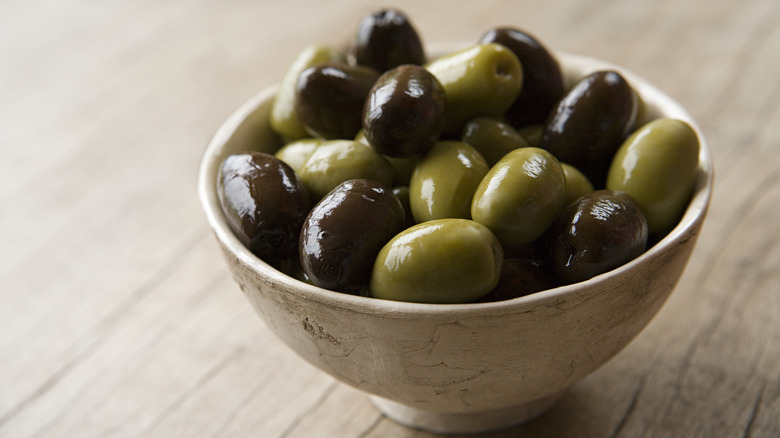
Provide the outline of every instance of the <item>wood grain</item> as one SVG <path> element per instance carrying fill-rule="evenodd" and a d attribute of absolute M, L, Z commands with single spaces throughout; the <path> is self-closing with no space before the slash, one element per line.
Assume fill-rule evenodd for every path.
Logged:
<path fill-rule="evenodd" d="M 432 435 L 399 426 L 380 415 L 361 392 L 333 380 L 297 357 L 269 333 L 230 278 L 195 197 L 195 177 L 201 151 L 220 123 L 249 96 L 278 80 L 297 51 L 310 42 L 344 45 L 361 15 L 386 4 L 374 1 L 300 0 L 274 1 L 187 1 L 6 0 L 0 3 L 0 437 L 90 436 L 427 437 Z M 493 1 L 392 2 L 411 16 L 426 42 L 472 41 L 492 25 L 513 25 L 531 31 L 552 48 L 598 57 L 634 70 L 676 98 L 695 116 L 709 140 L 715 160 L 716 184 L 712 206 L 697 247 L 678 288 L 648 328 L 618 356 L 571 389 L 553 409 L 534 422 L 489 436 L 666 437 L 780 437 L 780 226 L 780 3 L 773 0 L 657 1 L 564 0 L 556 3 Z"/>

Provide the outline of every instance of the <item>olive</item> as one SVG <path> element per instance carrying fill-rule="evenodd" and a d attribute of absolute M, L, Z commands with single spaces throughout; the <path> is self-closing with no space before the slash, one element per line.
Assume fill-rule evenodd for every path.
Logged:
<path fill-rule="evenodd" d="M 547 243 L 549 263 L 558 277 L 566 283 L 573 283 L 585 280 L 618 267 L 634 259 L 644 252 L 648 238 L 648 229 L 646 220 L 640 207 L 632 197 L 626 193 L 607 190 L 597 190 L 579 199 L 565 208 L 544 238 Z"/>
<path fill-rule="evenodd" d="M 505 117 L 512 126 L 519 127 L 544 123 L 555 105 L 564 93 L 564 85 L 563 76 L 558 62 L 541 42 L 528 33 L 518 29 L 504 27 L 490 30 L 478 42 L 483 43 L 497 43 L 505 46 L 515 54 L 521 63 L 523 72 L 523 86 L 517 98 L 513 104 L 506 112 Z"/>
<path fill-rule="evenodd" d="M 278 150 L 274 154 L 274 156 L 288 164 L 296 173 L 300 172 L 303 165 L 308 158 L 323 141 L 322 139 L 307 138 L 289 142 L 285 144 Z"/>
<path fill-rule="evenodd" d="M 582 172 L 567 163 L 561 163 L 564 172 L 566 183 L 564 205 L 568 205 L 582 196 L 592 192 L 595 190 L 592 184 Z"/>
<path fill-rule="evenodd" d="M 403 12 L 393 9 L 382 9 L 366 16 L 359 22 L 358 27 L 350 48 L 350 53 L 356 64 L 367 66 L 382 72 L 404 64 L 413 64 L 420 65 L 425 62 L 425 52 L 420 37 L 411 22 Z"/>
<path fill-rule="evenodd" d="M 615 156 L 608 175 L 607 189 L 625 191 L 638 202 L 646 216 L 650 233 L 655 234 L 664 234 L 673 228 L 679 220 L 690 198 L 694 186 L 698 163 L 699 145 L 697 134 L 689 124 L 680 120 L 662 117 L 641 127 L 630 136 L 622 145 Z"/>
<path fill-rule="evenodd" d="M 446 94 L 444 134 L 451 136 L 461 136 L 462 126 L 467 120 L 481 116 L 502 116 L 514 102 L 523 84 L 523 72 L 518 58 L 507 48 L 498 44 L 491 43 L 474 45 L 429 62 L 426 67 L 441 83 Z"/>
<path fill-rule="evenodd" d="M 254 254 L 265 261 L 272 263 L 294 256 L 297 251 L 298 236 L 303 222 L 310 208 L 309 198 L 306 190 L 292 169 L 286 164 L 272 155 L 260 152 L 230 155 L 221 163 L 217 183 L 217 191 L 222 210 L 231 229 L 242 243 Z"/>
<path fill-rule="evenodd" d="M 329 140 L 321 143 L 311 154 L 302 166 L 298 174 L 313 200 L 316 202 L 341 183 L 348 180 L 362 178 L 371 179 L 383 184 L 390 186 L 393 179 L 394 171 L 392 166 L 388 160 L 369 146 L 352 140 Z"/>
<path fill-rule="evenodd" d="M 286 142 L 308 137 L 308 133 L 296 114 L 295 101 L 296 87 L 299 75 L 306 69 L 319 63 L 345 61 L 345 55 L 340 51 L 323 45 L 310 45 L 303 49 L 295 58 L 284 74 L 274 97 L 270 117 L 270 124 L 273 130 L 278 133 Z"/>
<path fill-rule="evenodd" d="M 406 158 L 396 158 L 389 156 L 385 156 L 392 166 L 394 170 L 392 186 L 408 186 L 412 173 L 416 165 L 419 160 L 419 156 L 413 156 Z M 362 129 L 355 138 L 355 141 L 362 143 L 368 146 L 372 146 L 365 137 L 365 133 Z"/>
<path fill-rule="evenodd" d="M 559 286 L 559 281 L 544 259 L 531 257 L 508 257 L 506 251 L 498 283 L 494 289 L 477 302 L 491 302 L 512 299 L 549 289 Z"/>
<path fill-rule="evenodd" d="M 397 158 L 406 158 L 427 152 L 439 138 L 444 125 L 444 108 L 445 98 L 443 88 L 436 78 L 423 67 L 416 65 L 403 65 L 385 72 L 374 85 L 369 94 L 364 107 L 362 122 L 363 132 L 369 144 L 382 154 Z"/>
<path fill-rule="evenodd" d="M 532 242 L 544 234 L 564 206 L 565 186 L 565 178 L 561 164 L 553 155 L 543 149 L 528 147 L 515 150 L 509 153 L 491 168 L 478 187 L 473 197 L 471 208 L 471 215 L 474 220 L 485 225 L 495 233 L 504 246 L 516 246 Z"/>
<path fill-rule="evenodd" d="M 619 73 L 609 70 L 593 72 L 579 81 L 560 101 L 545 125 L 540 145 L 554 154 L 560 161 L 568 163 L 576 167 L 584 173 L 596 188 L 604 188 L 607 172 L 612 159 L 634 122 L 638 104 L 632 87 Z"/>
<path fill-rule="evenodd" d="M 373 264 L 378 252 L 391 238 L 403 229 L 405 216 L 402 205 L 387 186 L 368 179 L 355 179 L 341 183 L 316 204 L 306 218 L 300 233 L 299 249 L 301 265 L 308 278 L 317 286 L 336 291 L 357 291 L 368 286 Z"/>
<path fill-rule="evenodd" d="M 416 224 L 416 222 L 411 212 L 409 190 L 408 186 L 395 186 L 392 190 L 393 194 L 398 198 L 402 205 L 404 209 L 405 215 L 405 223 L 404 228 L 410 227 Z"/>
<path fill-rule="evenodd" d="M 311 135 L 327 139 L 341 139 L 354 138 L 361 127 L 362 110 L 368 93 L 379 76 L 377 71 L 368 67 L 354 66 L 336 62 L 325 62 L 305 69 L 299 76 L 296 84 L 295 113 Z"/>
<path fill-rule="evenodd" d="M 425 222 L 406 229 L 395 236 L 379 251 L 371 275 L 369 293 L 372 297 L 390 300 L 429 303 L 463 303 L 475 301 L 490 292 L 498 283 L 503 257 L 503 250 L 496 237 L 487 227 L 468 219 L 447 218 Z"/>
<path fill-rule="evenodd" d="M 470 219 L 471 202 L 475 191 L 490 168 L 487 163 L 477 150 L 467 144 L 456 141 L 443 141 L 436 144 L 420 161 L 413 172 L 409 185 L 411 212 L 417 222 L 446 218 L 459 218 Z"/>
<path fill-rule="evenodd" d="M 516 129 L 518 134 L 525 139 L 529 146 L 535 147 L 539 147 L 541 140 L 543 129 L 543 125 L 539 124 L 540 125 L 529 125 Z"/>
<path fill-rule="evenodd" d="M 512 150 L 529 146 L 525 139 L 519 135 L 515 129 L 510 125 L 494 117 L 478 117 L 467 122 L 464 127 L 461 141 L 470 145 L 480 152 L 480 153 L 491 167 L 496 163 L 504 156 Z"/>

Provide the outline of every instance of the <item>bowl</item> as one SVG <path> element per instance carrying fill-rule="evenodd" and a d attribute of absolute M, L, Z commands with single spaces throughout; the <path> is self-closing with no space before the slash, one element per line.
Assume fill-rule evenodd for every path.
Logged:
<path fill-rule="evenodd" d="M 305 360 L 344 383 L 364 391 L 379 410 L 398 423 L 438 433 L 477 433 L 504 428 L 531 420 L 549 409 L 570 387 L 621 351 L 651 320 L 671 294 L 691 254 L 710 203 L 713 170 L 709 148 L 695 121 L 677 102 L 632 72 L 590 57 L 554 52 L 569 82 L 599 69 L 614 69 L 622 73 L 640 95 L 646 107 L 644 118 L 673 117 L 687 121 L 697 131 L 701 144 L 694 194 L 680 222 L 668 235 L 630 263 L 586 281 L 500 302 L 449 305 L 396 302 L 334 292 L 294 279 L 256 258 L 232 233 L 222 213 L 215 188 L 219 165 L 228 154 L 254 150 L 273 152 L 280 146 L 267 121 L 276 87 L 267 88 L 246 102 L 220 127 L 206 149 L 199 171 L 199 195 L 207 218 L 234 279 L 270 330 Z"/>

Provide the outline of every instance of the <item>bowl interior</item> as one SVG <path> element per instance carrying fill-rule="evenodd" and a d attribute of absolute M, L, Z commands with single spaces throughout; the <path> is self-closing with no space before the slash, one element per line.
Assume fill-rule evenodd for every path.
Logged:
<path fill-rule="evenodd" d="M 363 312 L 430 312 L 437 313 L 464 312 L 523 303 L 528 304 L 549 298 L 553 295 L 570 293 L 584 283 L 598 282 L 618 271 L 632 269 L 685 237 L 695 225 L 703 220 L 710 201 L 713 171 L 710 153 L 706 140 L 696 122 L 683 107 L 667 95 L 634 73 L 617 66 L 586 56 L 556 52 L 556 56 L 561 64 L 567 81 L 571 83 L 577 79 L 597 70 L 612 69 L 619 71 L 631 84 L 641 97 L 645 106 L 644 121 L 663 116 L 678 118 L 689 123 L 697 133 L 701 144 L 696 184 L 692 198 L 679 224 L 667 235 L 638 258 L 614 270 L 583 282 L 544 291 L 511 300 L 491 303 L 456 304 L 452 305 L 411 303 L 380 300 L 330 291 L 300 281 L 286 275 L 254 256 L 231 232 L 221 211 L 216 191 L 216 181 L 219 165 L 227 155 L 253 150 L 272 153 L 282 145 L 270 128 L 268 121 L 272 101 L 277 86 L 269 87 L 253 97 L 232 114 L 230 118 L 220 127 L 206 148 L 199 171 L 198 191 L 208 221 L 220 242 L 243 263 L 254 268 L 258 274 L 278 282 L 293 284 L 298 292 L 314 300 L 322 300 Z"/>

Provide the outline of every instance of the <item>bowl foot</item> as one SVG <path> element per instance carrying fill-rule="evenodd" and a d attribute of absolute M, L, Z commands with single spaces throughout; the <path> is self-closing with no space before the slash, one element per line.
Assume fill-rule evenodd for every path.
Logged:
<path fill-rule="evenodd" d="M 473 434 L 489 432 L 507 428 L 533 420 L 548 410 L 561 398 L 563 391 L 539 399 L 512 406 L 490 411 L 467 413 L 443 413 L 431 412 L 413 408 L 385 398 L 373 395 L 369 396 L 373 404 L 389 418 L 402 425 L 409 427 L 439 434 Z"/>

